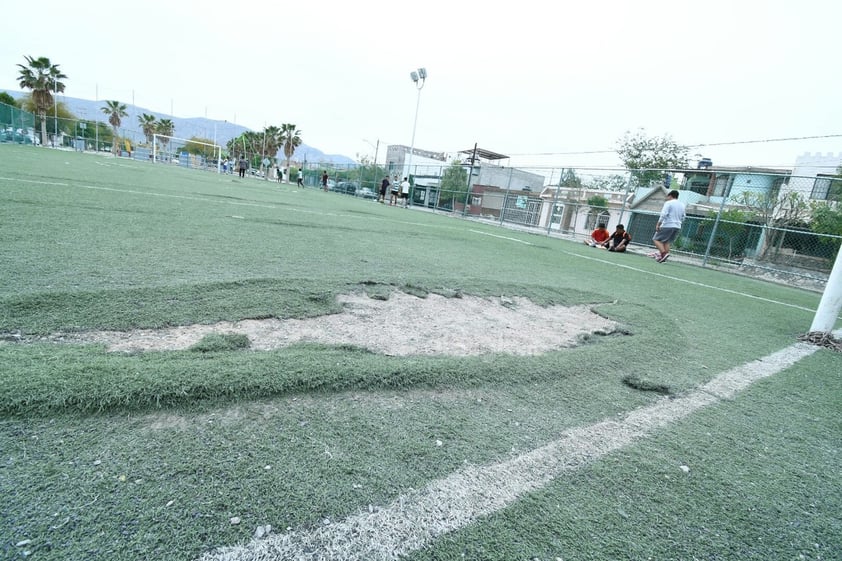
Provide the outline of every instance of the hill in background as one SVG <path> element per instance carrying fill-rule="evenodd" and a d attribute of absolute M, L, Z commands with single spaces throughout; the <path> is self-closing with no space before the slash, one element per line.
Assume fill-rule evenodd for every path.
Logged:
<path fill-rule="evenodd" d="M 136 133 L 139 137 L 143 137 L 136 117 L 144 113 L 153 115 L 159 119 L 170 119 L 174 124 L 174 136 L 181 138 L 199 137 L 214 140 L 223 147 L 230 140 L 251 129 L 225 120 L 215 120 L 202 117 L 184 118 L 155 111 L 127 103 L 128 117 L 123 120 L 123 128 Z M 95 101 L 61 95 L 59 101 L 65 104 L 68 110 L 81 120 L 105 120 L 105 116 L 100 109 L 105 105 L 103 100 Z M 301 144 L 294 153 L 293 160 L 348 165 L 356 162 L 345 155 L 327 154 L 318 149 L 306 144 Z M 17 100 L 28 94 L 19 91 L 3 90 Z"/>

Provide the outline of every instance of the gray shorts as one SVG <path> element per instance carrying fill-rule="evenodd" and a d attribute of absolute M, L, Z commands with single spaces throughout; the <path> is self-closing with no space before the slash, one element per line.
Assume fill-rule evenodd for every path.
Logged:
<path fill-rule="evenodd" d="M 676 239 L 681 228 L 665 228 L 663 227 L 654 234 L 653 240 L 665 243 L 670 243 Z"/>

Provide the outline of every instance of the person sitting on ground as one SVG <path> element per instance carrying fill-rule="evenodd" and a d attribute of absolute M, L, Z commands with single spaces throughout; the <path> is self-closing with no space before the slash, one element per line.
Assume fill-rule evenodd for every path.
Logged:
<path fill-rule="evenodd" d="M 600 223 L 595 230 L 594 229 L 589 238 L 584 240 L 585 244 L 591 247 L 598 247 L 602 248 L 607 247 L 605 244 L 608 240 L 610 236 L 605 224 Z"/>
<path fill-rule="evenodd" d="M 625 252 L 629 243 L 631 242 L 631 237 L 629 233 L 625 231 L 623 224 L 618 224 L 615 230 L 604 244 L 610 252 Z"/>

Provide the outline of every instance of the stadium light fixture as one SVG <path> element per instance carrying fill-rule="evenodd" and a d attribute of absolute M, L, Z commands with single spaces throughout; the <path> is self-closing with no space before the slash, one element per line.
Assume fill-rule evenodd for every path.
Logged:
<path fill-rule="evenodd" d="M 414 150 L 414 145 L 417 126 L 417 122 L 420 103 L 420 98 L 421 90 L 424 86 L 427 75 L 426 68 L 422 67 L 417 69 L 417 71 L 412 71 L 410 75 L 416 87 L 418 93 L 417 96 L 416 109 L 409 155 L 406 176 L 408 180 L 411 173 L 412 158 Z"/>

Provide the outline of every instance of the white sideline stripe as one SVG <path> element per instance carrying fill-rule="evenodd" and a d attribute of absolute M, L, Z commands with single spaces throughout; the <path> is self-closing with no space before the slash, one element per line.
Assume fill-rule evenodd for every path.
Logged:
<path fill-rule="evenodd" d="M 517 242 L 526 245 L 534 245 L 527 241 L 522 240 L 515 238 L 493 234 L 476 230 L 470 229 L 468 230 L 473 233 L 487 236 Z"/>
<path fill-rule="evenodd" d="M 69 183 L 55 182 L 50 182 L 38 180 L 30 180 L 26 179 L 14 178 L 0 177 L 0 180 L 7 181 L 11 181 L 23 183 L 29 183 L 45 185 L 62 186 L 69 186 Z"/>
<path fill-rule="evenodd" d="M 815 352 L 819 347 L 805 343 L 797 343 L 782 350 L 725 372 L 695 390 L 675 399 L 663 398 L 652 405 L 631 411 L 621 420 L 607 420 L 565 431 L 559 439 L 532 451 L 500 463 L 486 466 L 470 466 L 444 478 L 433 481 L 423 489 L 410 491 L 383 508 L 362 511 L 340 522 L 318 527 L 314 530 L 276 534 L 238 546 L 220 548 L 202 556 L 199 561 L 363 560 L 367 561 L 392 560 L 429 545 L 440 536 L 466 527 L 480 519 L 514 503 L 525 494 L 538 490 L 555 478 L 595 461 L 707 406 L 732 397 L 758 380 L 776 374 Z"/>
<path fill-rule="evenodd" d="M 584 255 L 572 252 L 561 251 L 568 255 L 602 263 L 607 264 L 641 273 L 659 277 L 700 287 L 714 290 L 761 301 L 793 308 L 813 313 L 817 310 L 785 302 L 775 300 L 716 286 L 651 271 L 616 262 Z"/>

